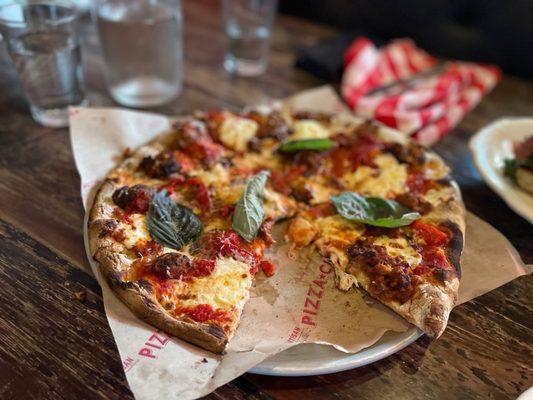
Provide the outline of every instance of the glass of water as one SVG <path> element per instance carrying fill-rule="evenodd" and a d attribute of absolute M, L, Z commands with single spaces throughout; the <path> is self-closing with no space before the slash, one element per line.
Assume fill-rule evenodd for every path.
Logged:
<path fill-rule="evenodd" d="M 50 127 L 63 127 L 68 125 L 68 105 L 86 105 L 82 72 L 81 55 L 78 31 L 78 13 L 73 4 L 67 1 L 37 1 L 27 0 L 23 2 L 13 2 L 3 3 L 0 7 L 0 30 L 7 43 L 8 50 L 16 68 L 29 103 L 32 116 L 37 122 Z"/>
<path fill-rule="evenodd" d="M 104 58 L 109 91 L 115 101 L 125 106 L 134 107 L 148 107 L 161 105 L 175 98 L 181 90 L 182 80 L 182 42 L 181 31 L 182 21 L 180 0 L 95 0 L 94 15 L 97 22 L 99 38 Z"/>
<path fill-rule="evenodd" d="M 256 76 L 262 74 L 267 69 L 270 37 L 271 30 L 277 7 L 277 0 L 224 0 L 223 4 L 225 27 L 228 43 L 224 63 L 225 69 L 229 72 L 244 76 Z"/>

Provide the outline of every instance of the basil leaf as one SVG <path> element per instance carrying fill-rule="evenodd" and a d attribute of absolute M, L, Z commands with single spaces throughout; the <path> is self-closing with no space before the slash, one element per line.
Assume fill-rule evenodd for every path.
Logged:
<path fill-rule="evenodd" d="M 504 159 L 504 175 L 509 177 L 515 181 L 516 181 L 516 173 L 519 168 L 533 168 L 533 154 L 524 159 Z"/>
<path fill-rule="evenodd" d="M 410 210 L 404 207 L 395 201 L 374 197 L 365 197 L 352 192 L 343 192 L 336 196 L 332 196 L 331 200 L 337 211 L 340 215 L 349 220 L 363 223 L 369 225 L 381 227 L 392 228 L 408 225 L 421 217 L 419 213 Z"/>
<path fill-rule="evenodd" d="M 328 150 L 335 146 L 335 142 L 329 139 L 308 139 L 304 140 L 297 140 L 286 142 L 280 145 L 277 150 L 281 152 L 294 152 L 302 150 L 308 150 L 323 151 Z"/>
<path fill-rule="evenodd" d="M 232 220 L 232 228 L 243 238 L 249 242 L 253 241 L 257 234 L 265 217 L 263 205 L 263 197 L 264 187 L 270 174 L 268 171 L 262 171 L 248 180 L 241 198 L 236 205 Z"/>
<path fill-rule="evenodd" d="M 189 208 L 176 203 L 168 196 L 166 190 L 163 190 L 154 196 L 150 204 L 147 214 L 147 224 L 150 235 L 160 244 L 178 250 L 187 244 L 197 239 L 203 229 L 203 224 L 196 214 Z"/>

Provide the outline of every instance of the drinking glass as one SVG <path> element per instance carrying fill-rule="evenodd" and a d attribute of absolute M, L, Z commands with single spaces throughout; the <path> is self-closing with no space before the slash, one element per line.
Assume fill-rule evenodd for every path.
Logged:
<path fill-rule="evenodd" d="M 78 30 L 79 16 L 74 5 L 68 1 L 27 0 L 23 2 L 13 2 L 3 3 L 0 7 L 0 31 L 6 40 L 8 51 L 13 61 L 28 100 L 33 118 L 42 125 L 52 127 L 63 127 L 68 125 L 68 105 L 86 105 Z"/>
<path fill-rule="evenodd" d="M 224 67 L 229 72 L 244 76 L 256 76 L 261 74 L 267 69 L 270 37 L 273 22 L 277 7 L 277 0 L 224 0 L 223 5 L 225 27 L 227 38 L 227 49 L 224 61 Z"/>
<path fill-rule="evenodd" d="M 105 63 L 106 75 L 111 96 L 120 104 L 131 107 L 149 107 L 163 104 L 175 98 L 181 90 L 182 80 L 182 42 L 181 31 L 182 21 L 180 0 L 97 0 L 93 9 L 97 24 L 100 43 Z"/>

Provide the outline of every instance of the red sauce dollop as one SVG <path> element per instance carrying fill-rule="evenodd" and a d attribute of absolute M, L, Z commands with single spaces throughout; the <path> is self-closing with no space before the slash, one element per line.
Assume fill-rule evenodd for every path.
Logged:
<path fill-rule="evenodd" d="M 176 315 L 185 315 L 189 317 L 193 320 L 197 322 L 218 321 L 224 321 L 229 320 L 230 315 L 228 311 L 219 309 L 213 309 L 212 305 L 206 304 L 200 304 L 194 307 L 184 308 L 186 307 L 178 308 L 174 311 Z"/>
<path fill-rule="evenodd" d="M 412 229 L 414 229 L 419 236 L 421 236 L 427 246 L 442 246 L 448 244 L 448 235 L 444 232 L 440 230 L 432 225 L 426 223 L 419 220 L 416 220 L 410 225 Z"/>
<path fill-rule="evenodd" d="M 212 209 L 212 200 L 207 186 L 200 178 L 196 177 L 192 177 L 186 178 L 181 176 L 170 180 L 169 184 L 162 186 L 161 189 L 167 190 L 170 194 L 174 193 L 177 187 L 188 187 L 194 190 L 193 194 L 195 199 L 203 212 L 204 213 L 209 213 Z"/>
<path fill-rule="evenodd" d="M 270 277 L 274 275 L 277 267 L 276 266 L 275 264 L 270 261 L 266 260 L 262 260 L 259 265 L 261 269 L 267 277 Z"/>
<path fill-rule="evenodd" d="M 333 206 L 329 203 L 324 203 L 312 207 L 308 210 L 307 211 L 310 215 L 316 218 L 321 218 L 337 214 Z"/>
<path fill-rule="evenodd" d="M 278 192 L 287 195 L 291 194 L 292 189 L 291 184 L 294 180 L 303 174 L 307 170 L 306 166 L 302 165 L 294 165 L 282 171 L 273 171 L 267 183 L 271 187 Z"/>
<path fill-rule="evenodd" d="M 195 271 L 194 276 L 208 276 L 212 274 L 215 268 L 216 262 L 215 260 L 200 259 L 195 261 Z"/>
<path fill-rule="evenodd" d="M 240 261 L 247 263 L 250 267 L 250 273 L 256 274 L 258 265 L 262 258 L 265 245 L 260 239 L 256 239 L 253 243 L 248 243 L 238 235 L 235 231 L 231 230 L 222 231 L 220 230 L 215 230 L 209 232 L 201 238 L 200 247 L 203 254 L 209 259 L 215 259 L 218 257 L 232 257 Z"/>
<path fill-rule="evenodd" d="M 430 189 L 432 185 L 432 181 L 426 177 L 423 173 L 419 172 L 414 172 L 409 175 L 407 179 L 407 185 L 411 193 L 417 195 L 422 195 L 426 193 Z"/>
<path fill-rule="evenodd" d="M 334 176 L 339 177 L 344 175 L 347 166 L 351 172 L 355 171 L 358 167 L 363 165 L 375 168 L 376 166 L 373 159 L 381 153 L 385 146 L 375 135 L 369 134 L 362 134 L 354 137 L 350 137 L 343 135 L 339 135 L 334 138 L 340 146 L 330 152 L 330 156 L 332 163 L 332 172 Z"/>
<path fill-rule="evenodd" d="M 421 263 L 412 271 L 416 275 L 424 275 L 436 269 L 442 269 L 451 270 L 453 269 L 448 259 L 447 259 L 445 247 L 448 243 L 449 239 L 446 233 L 431 225 L 421 221 L 417 220 L 410 225 L 413 230 L 424 240 L 425 244 L 421 250 L 422 259 Z"/>

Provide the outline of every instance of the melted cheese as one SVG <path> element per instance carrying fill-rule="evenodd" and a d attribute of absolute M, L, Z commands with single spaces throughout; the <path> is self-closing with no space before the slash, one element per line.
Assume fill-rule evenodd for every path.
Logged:
<path fill-rule="evenodd" d="M 235 185 L 229 186 L 222 186 L 218 188 L 217 187 L 216 196 L 222 203 L 227 204 L 236 204 L 241 197 L 243 193 L 244 189 L 244 184 L 239 185 Z"/>
<path fill-rule="evenodd" d="M 216 229 L 229 229 L 231 226 L 231 218 L 209 218 L 206 225 L 204 225 L 204 232 Z"/>
<path fill-rule="evenodd" d="M 126 222 L 119 222 L 119 229 L 123 229 L 125 233 L 125 238 L 123 243 L 127 249 L 131 249 L 137 244 L 150 241 L 151 237 L 148 230 L 146 222 L 146 216 L 143 214 L 133 214 L 129 217 L 133 222 L 131 225 Z"/>
<path fill-rule="evenodd" d="M 421 262 L 421 256 L 414 248 L 410 246 L 405 238 L 391 238 L 387 236 L 379 236 L 374 242 L 375 246 L 376 245 L 384 246 L 389 256 L 396 257 L 400 257 L 406 261 L 411 267 L 415 267 L 417 265 Z"/>
<path fill-rule="evenodd" d="M 318 230 L 311 222 L 306 219 L 302 217 L 298 217 L 292 220 L 287 230 L 286 238 L 292 242 L 296 248 L 304 247 L 310 244 L 317 234 Z"/>
<path fill-rule="evenodd" d="M 208 170 L 200 170 L 196 172 L 196 176 L 197 176 L 201 179 L 203 183 L 209 186 L 214 186 L 225 185 L 229 183 L 230 179 L 228 171 L 222 164 L 218 163 Z"/>
<path fill-rule="evenodd" d="M 341 245 L 348 245 L 354 243 L 357 238 L 363 233 L 365 229 L 364 225 L 359 223 L 348 220 L 339 215 L 335 215 L 315 220 L 315 227 L 319 228 L 320 241 L 334 242 Z"/>
<path fill-rule="evenodd" d="M 389 198 L 406 191 L 406 183 L 408 175 L 406 164 L 399 164 L 394 156 L 388 154 L 377 156 L 374 161 L 379 168 L 377 170 L 366 166 L 362 166 L 352 173 L 347 173 L 341 178 L 342 182 L 348 190 L 353 190 L 363 195 Z"/>
<path fill-rule="evenodd" d="M 240 152 L 246 151 L 249 140 L 255 136 L 259 127 L 259 125 L 254 121 L 250 119 L 237 117 L 233 117 L 225 120 L 220 127 L 219 133 L 221 142 L 228 147 Z"/>
<path fill-rule="evenodd" d="M 347 133 L 352 132 L 361 124 L 361 120 L 360 120 L 349 115 L 334 115 L 331 120 L 330 125 L 330 131 L 332 135 L 338 133 Z"/>
<path fill-rule="evenodd" d="M 447 201 L 455 196 L 455 190 L 451 187 L 444 187 L 439 190 L 435 189 L 431 189 L 423 196 L 425 200 L 432 204 L 435 208 L 436 207 L 443 202 Z"/>
<path fill-rule="evenodd" d="M 248 152 L 241 157 L 236 157 L 234 161 L 236 166 L 240 168 L 247 168 L 252 170 L 258 168 L 262 168 L 266 167 L 272 169 L 276 169 L 280 164 L 280 158 L 274 151 L 272 146 L 265 146 L 260 153 L 252 152 Z"/>
<path fill-rule="evenodd" d="M 302 120 L 294 122 L 293 127 L 294 133 L 290 136 L 290 140 L 318 139 L 323 138 L 329 138 L 330 134 L 329 130 L 325 128 L 322 124 L 313 120 Z"/>
<path fill-rule="evenodd" d="M 329 202 L 332 195 L 338 194 L 339 190 L 334 187 L 329 181 L 329 179 L 321 175 L 316 175 L 311 177 L 302 179 L 304 183 L 306 188 L 311 192 L 312 196 L 310 203 L 312 205 Z"/>
<path fill-rule="evenodd" d="M 247 264 L 230 258 L 221 258 L 217 260 L 214 272 L 210 276 L 194 279 L 186 291 L 196 297 L 180 301 L 180 305 L 187 307 L 193 307 L 199 304 L 209 304 L 214 308 L 231 309 L 234 307 L 241 309 L 248 298 L 248 291 L 252 283 L 252 278 L 249 272 Z"/>

